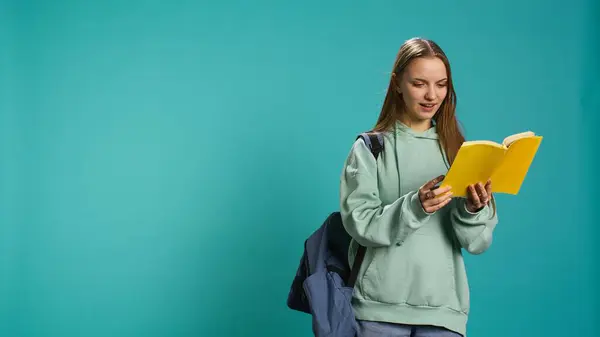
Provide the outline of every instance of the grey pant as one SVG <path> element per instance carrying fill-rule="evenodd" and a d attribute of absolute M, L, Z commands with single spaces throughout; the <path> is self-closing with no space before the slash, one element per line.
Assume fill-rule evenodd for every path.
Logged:
<path fill-rule="evenodd" d="M 358 321 L 359 329 L 358 337 L 462 337 L 462 335 L 452 331 L 440 327 L 426 326 L 419 326 L 403 325 L 390 323 L 365 321 L 360 320 Z"/>

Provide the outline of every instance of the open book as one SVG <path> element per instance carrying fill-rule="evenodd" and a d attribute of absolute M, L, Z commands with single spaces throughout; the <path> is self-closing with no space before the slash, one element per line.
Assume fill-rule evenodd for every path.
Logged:
<path fill-rule="evenodd" d="M 492 192 L 516 195 L 519 191 L 543 138 L 530 131 L 507 136 L 501 144 L 490 141 L 467 141 L 462 144 L 453 163 L 440 187 L 448 185 L 452 187 L 453 197 L 466 197 L 468 185 L 480 182 L 485 185 L 489 178 L 492 182 Z"/>

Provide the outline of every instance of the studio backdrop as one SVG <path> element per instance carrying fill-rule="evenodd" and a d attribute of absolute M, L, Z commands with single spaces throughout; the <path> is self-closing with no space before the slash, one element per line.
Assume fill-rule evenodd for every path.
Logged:
<path fill-rule="evenodd" d="M 373 127 L 379 113 L 396 53 L 406 39 L 417 36 L 436 40 L 450 57 L 458 98 L 458 115 L 467 138 L 500 141 L 508 134 L 530 130 L 545 137 L 518 197 L 498 194 L 499 222 L 491 249 L 481 256 L 465 255 L 473 302 L 467 331 L 473 337 L 538 336 L 598 336 L 599 269 L 597 201 L 599 85 L 599 10 L 593 0 L 552 1 L 532 0 L 433 2 L 379 1 L 350 2 L 200 1 L 4 1 L 0 6 L 0 335 L 8 337 L 311 336 L 310 316 L 286 308 L 286 298 L 307 238 L 338 205 L 339 181 L 343 162 L 357 134 Z"/>

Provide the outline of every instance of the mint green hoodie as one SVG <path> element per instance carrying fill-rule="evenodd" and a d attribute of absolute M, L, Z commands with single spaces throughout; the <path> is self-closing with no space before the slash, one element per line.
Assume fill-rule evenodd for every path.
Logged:
<path fill-rule="evenodd" d="M 455 198 L 441 210 L 431 214 L 425 212 L 419 200 L 418 191 L 423 184 L 440 175 L 447 173 L 448 164 L 439 144 L 435 126 L 423 132 L 414 131 L 398 121 L 393 130 L 384 134 L 384 150 L 376 161 L 362 140 L 355 142 L 345 163 L 341 179 L 341 212 L 345 228 L 353 238 L 348 260 L 352 266 L 358 242 L 368 248 L 355 285 L 353 305 L 357 319 L 417 325 L 431 325 L 444 327 L 466 336 L 466 326 L 469 309 L 469 289 L 461 248 L 475 255 L 484 252 L 492 243 L 492 234 L 498 220 L 493 206 L 487 206 L 476 214 L 466 210 L 465 198 Z"/>

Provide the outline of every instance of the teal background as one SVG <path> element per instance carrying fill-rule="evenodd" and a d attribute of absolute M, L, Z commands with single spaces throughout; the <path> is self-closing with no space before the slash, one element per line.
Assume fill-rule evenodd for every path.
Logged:
<path fill-rule="evenodd" d="M 301 254 L 303 241 L 337 205 L 340 168 L 356 134 L 373 126 L 378 114 L 394 58 L 401 43 L 414 35 L 436 39 L 451 59 L 459 99 L 458 112 L 468 138 L 500 140 L 506 135 L 530 129 L 546 137 L 519 196 L 498 196 L 500 221 L 493 246 L 485 255 L 466 257 L 472 293 L 469 336 L 597 336 L 599 265 L 598 231 L 592 195 L 598 170 L 599 54 L 599 7 L 590 0 L 557 1 L 447 2 L 323 2 L 225 1 L 209 3 L 186 1 L 11 1 L 0 4 L 0 335 L 29 337 L 122 336 L 311 336 L 310 316 L 286 309 L 286 297 Z"/>

